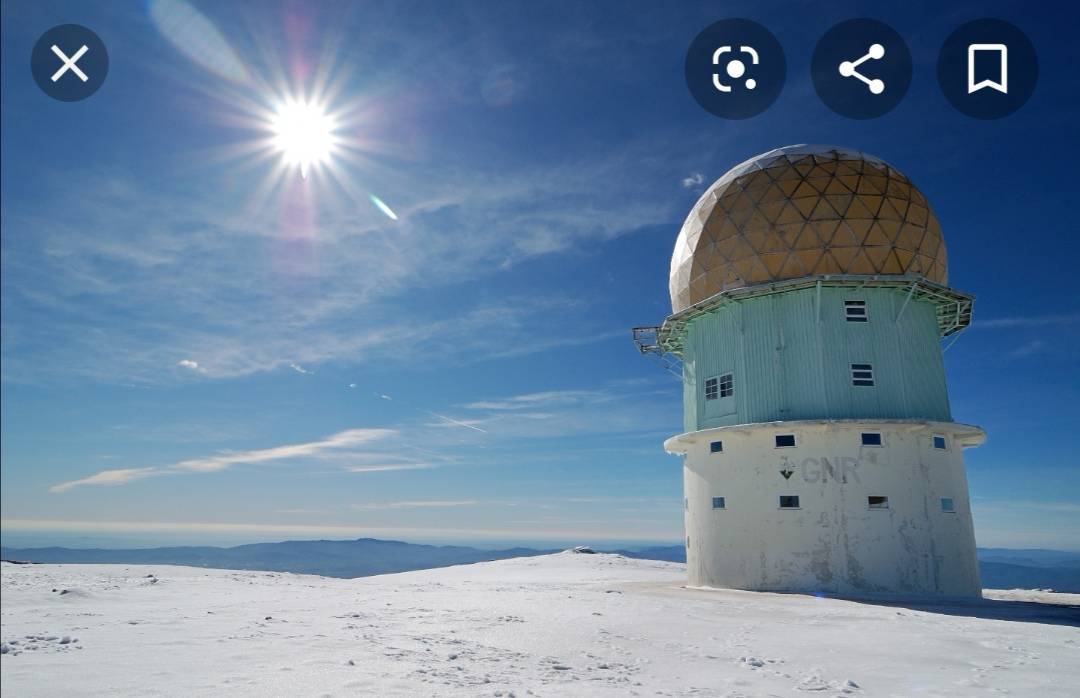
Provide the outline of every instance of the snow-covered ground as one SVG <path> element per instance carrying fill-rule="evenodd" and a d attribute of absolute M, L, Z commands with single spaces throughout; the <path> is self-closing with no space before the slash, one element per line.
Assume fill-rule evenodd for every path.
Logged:
<path fill-rule="evenodd" d="M 369 695 L 566 696 L 570 695 L 845 696 L 987 695 L 1075 696 L 1080 694 L 1080 596 L 1032 592 L 988 592 L 996 601 L 965 605 L 882 604 L 791 595 L 683 588 L 684 565 L 602 555 L 560 554 L 349 580 L 287 574 L 123 565 L 2 565 L 2 686 L 4 698 L 32 695 Z"/>

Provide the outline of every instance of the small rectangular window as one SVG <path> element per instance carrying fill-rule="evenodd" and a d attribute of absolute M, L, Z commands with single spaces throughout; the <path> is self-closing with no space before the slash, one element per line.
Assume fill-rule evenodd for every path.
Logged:
<path fill-rule="evenodd" d="M 719 453 L 723 451 L 723 445 L 722 441 L 714 441 L 710 443 L 710 453 Z"/>
<path fill-rule="evenodd" d="M 955 504 L 953 498 L 941 498 L 941 508 L 942 512 L 951 513 L 955 513 Z"/>
<path fill-rule="evenodd" d="M 775 448 L 795 447 L 796 443 L 795 434 L 781 434 L 775 436 Z"/>
<path fill-rule="evenodd" d="M 688 498 L 684 498 L 684 510 L 687 511 L 689 510 L 689 502 Z"/>
<path fill-rule="evenodd" d="M 861 442 L 863 446 L 882 446 L 882 437 L 880 433 L 872 432 L 865 432 L 861 434 Z"/>
<path fill-rule="evenodd" d="M 719 395 L 719 384 L 717 378 L 710 378 L 705 381 L 705 400 L 716 400 Z"/>
<path fill-rule="evenodd" d="M 725 497 L 712 497 L 712 509 L 725 509 L 726 507 Z"/>
<path fill-rule="evenodd" d="M 874 386 L 873 366 L 868 363 L 850 363 L 852 383 L 855 386 L 866 386 L 870 387 Z"/>
<path fill-rule="evenodd" d="M 947 450 L 947 442 L 945 436 L 939 435 L 933 435 L 933 445 L 934 449 L 941 450 Z"/>
<path fill-rule="evenodd" d="M 851 322 L 867 322 L 868 318 L 866 302 L 863 300 L 845 300 L 844 304 L 846 321 Z"/>
<path fill-rule="evenodd" d="M 868 496 L 868 509 L 889 509 L 888 496 Z"/>
<path fill-rule="evenodd" d="M 719 381 L 719 397 L 722 398 L 731 397 L 733 394 L 733 374 L 728 373 L 720 376 Z"/>
<path fill-rule="evenodd" d="M 799 496 L 781 495 L 779 498 L 779 507 L 782 509 L 796 509 L 800 508 L 799 500 Z"/>

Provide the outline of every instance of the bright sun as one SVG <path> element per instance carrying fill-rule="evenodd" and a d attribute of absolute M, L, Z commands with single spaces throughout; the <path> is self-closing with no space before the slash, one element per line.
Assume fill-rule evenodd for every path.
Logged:
<path fill-rule="evenodd" d="M 334 131 L 335 127 L 333 121 L 318 104 L 299 101 L 290 101 L 282 104 L 272 118 L 272 128 L 274 135 L 274 145 L 282 154 L 287 164 L 299 166 L 302 175 L 305 179 L 310 169 L 317 165 L 327 163 L 332 153 L 335 143 Z"/>

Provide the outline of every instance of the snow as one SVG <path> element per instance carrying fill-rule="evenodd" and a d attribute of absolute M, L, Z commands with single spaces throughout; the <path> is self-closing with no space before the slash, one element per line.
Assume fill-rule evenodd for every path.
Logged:
<path fill-rule="evenodd" d="M 1080 680 L 1080 596 L 1027 591 L 990 592 L 991 601 L 964 604 L 855 601 L 808 596 L 685 588 L 685 565 L 569 552 L 558 554 L 356 579 L 164 566 L 84 565 L 2 565 L 2 679 L 4 696 L 65 695 L 459 695 L 465 696 L 668 695 L 748 696 L 1073 695 Z"/>

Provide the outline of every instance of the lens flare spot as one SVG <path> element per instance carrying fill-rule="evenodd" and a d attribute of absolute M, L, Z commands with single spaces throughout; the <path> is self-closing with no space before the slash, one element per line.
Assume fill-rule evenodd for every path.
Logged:
<path fill-rule="evenodd" d="M 369 194 L 370 201 L 383 213 L 392 220 L 398 220 L 398 217 L 394 211 L 385 203 L 379 198 L 373 194 Z"/>
<path fill-rule="evenodd" d="M 238 84 L 248 83 L 250 79 L 249 71 L 237 52 L 232 47 L 218 28 L 206 17 L 184 0 L 150 0 L 148 7 L 149 15 L 153 23 L 167 40 L 189 59 L 210 72 Z"/>

